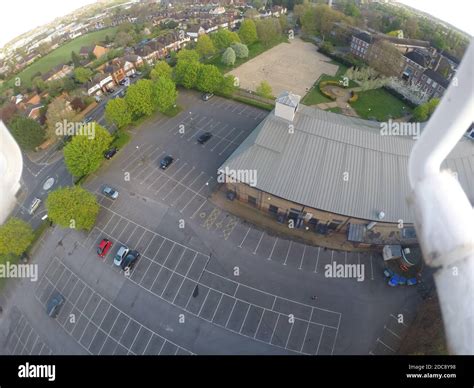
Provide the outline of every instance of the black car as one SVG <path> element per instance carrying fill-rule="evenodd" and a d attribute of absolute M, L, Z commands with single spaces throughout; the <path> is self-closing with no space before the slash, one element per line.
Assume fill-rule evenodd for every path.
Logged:
<path fill-rule="evenodd" d="M 209 132 L 204 132 L 197 138 L 197 142 L 200 144 L 203 144 L 207 142 L 212 136 L 213 135 Z"/>
<path fill-rule="evenodd" d="M 140 256 L 139 252 L 135 250 L 130 250 L 127 255 L 122 261 L 120 265 L 123 270 L 127 269 L 131 270 Z"/>
<path fill-rule="evenodd" d="M 54 292 L 53 294 L 48 301 L 46 307 L 46 311 L 49 317 L 54 318 L 58 315 L 59 312 L 61 307 L 64 303 L 65 300 L 63 296 L 58 292 Z"/>
<path fill-rule="evenodd" d="M 110 159 L 117 153 L 118 149 L 117 147 L 114 147 L 108 150 L 104 153 L 104 157 L 107 159 Z"/>
<path fill-rule="evenodd" d="M 160 162 L 160 166 L 162 169 L 166 169 L 172 163 L 174 159 L 170 156 L 165 156 Z"/>

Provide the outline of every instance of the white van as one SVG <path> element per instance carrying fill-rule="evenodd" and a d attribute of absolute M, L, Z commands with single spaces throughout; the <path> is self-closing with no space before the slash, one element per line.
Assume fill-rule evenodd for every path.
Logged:
<path fill-rule="evenodd" d="M 29 210 L 29 214 L 32 215 L 34 213 L 41 203 L 42 202 L 41 199 L 35 197 L 31 204 Z"/>

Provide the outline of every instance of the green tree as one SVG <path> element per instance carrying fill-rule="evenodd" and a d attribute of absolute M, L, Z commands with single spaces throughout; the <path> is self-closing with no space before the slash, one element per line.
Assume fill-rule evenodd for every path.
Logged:
<path fill-rule="evenodd" d="M 81 66 L 81 60 L 79 56 L 76 52 L 72 51 L 71 52 L 71 59 L 74 66 L 76 68 Z"/>
<path fill-rule="evenodd" d="M 213 93 L 217 90 L 219 90 L 223 82 L 223 78 L 222 74 L 216 66 L 212 65 L 201 65 L 199 69 L 197 77 L 196 86 L 200 91 L 205 92 Z"/>
<path fill-rule="evenodd" d="M 79 186 L 61 188 L 50 193 L 47 198 L 46 202 L 46 206 L 50 220 L 64 228 L 69 228 L 90 230 L 94 226 L 100 207 L 95 196 L 91 193 Z"/>
<path fill-rule="evenodd" d="M 199 54 L 196 50 L 184 49 L 182 50 L 180 50 L 177 55 L 177 61 L 191 61 L 189 62 L 195 61 L 199 61 Z"/>
<path fill-rule="evenodd" d="M 248 45 L 249 45 L 257 41 L 258 37 L 257 36 L 257 31 L 255 23 L 252 19 L 245 19 L 241 24 L 241 25 L 238 32 L 240 38 L 242 42 Z"/>
<path fill-rule="evenodd" d="M 261 20 L 257 23 L 257 33 L 259 41 L 264 45 L 267 46 L 271 44 L 281 36 L 281 27 L 278 19 L 272 18 L 269 18 Z"/>
<path fill-rule="evenodd" d="M 227 96 L 231 96 L 234 92 L 236 89 L 236 80 L 234 76 L 232 75 L 227 75 L 222 78 L 220 87 L 219 88 L 220 93 L 221 93 Z"/>
<path fill-rule="evenodd" d="M 237 58 L 247 58 L 249 54 L 249 52 L 248 48 L 245 44 L 239 43 L 235 43 L 231 45 L 231 47 L 235 53 Z"/>
<path fill-rule="evenodd" d="M 194 87 L 196 84 L 198 72 L 201 65 L 198 61 L 185 61 L 179 60 L 175 68 L 174 73 L 177 83 L 189 89 Z"/>
<path fill-rule="evenodd" d="M 22 220 L 14 217 L 11 217 L 7 222 L 0 226 L 0 255 L 9 254 L 20 255 L 25 252 L 34 239 L 34 233 L 32 228 L 29 224 Z"/>
<path fill-rule="evenodd" d="M 155 107 L 153 101 L 153 82 L 149 80 L 142 79 L 134 84 L 129 86 L 126 93 L 125 100 L 133 116 L 136 118 L 143 116 L 147 116 L 153 113 Z"/>
<path fill-rule="evenodd" d="M 416 107 L 413 112 L 413 119 L 414 121 L 423 122 L 428 120 L 434 112 L 440 101 L 438 98 L 433 98 L 427 102 Z"/>
<path fill-rule="evenodd" d="M 267 81 L 263 80 L 258 86 L 256 90 L 257 95 L 267 98 L 273 98 L 272 91 L 272 89 L 270 85 Z"/>
<path fill-rule="evenodd" d="M 178 94 L 175 83 L 171 78 L 167 77 L 160 77 L 154 84 L 154 92 L 155 102 L 160 112 L 164 113 L 170 110 L 176 103 L 177 98 Z"/>
<path fill-rule="evenodd" d="M 221 61 L 224 65 L 229 66 L 233 66 L 235 62 L 236 58 L 236 55 L 234 50 L 230 47 L 228 47 L 224 52 L 221 58 Z"/>
<path fill-rule="evenodd" d="M 156 64 L 150 73 L 150 77 L 152 80 L 156 80 L 163 76 L 166 77 L 171 78 L 172 73 L 172 69 L 168 64 L 166 61 L 159 60 Z"/>
<path fill-rule="evenodd" d="M 226 29 L 219 29 L 219 30 L 211 35 L 211 38 L 217 50 L 222 50 L 229 47 L 231 44 L 236 42 L 240 43 L 240 39 L 238 34 L 234 32 L 232 32 Z"/>
<path fill-rule="evenodd" d="M 196 46 L 196 50 L 200 56 L 201 58 L 205 58 L 215 54 L 216 50 L 213 43 L 211 39 L 208 35 L 204 34 L 200 36 L 199 35 Z"/>
<path fill-rule="evenodd" d="M 112 137 L 106 129 L 92 121 L 91 126 L 94 130 L 92 135 L 86 131 L 82 134 L 75 135 L 69 143 L 64 147 L 64 158 L 66 166 L 70 173 L 76 177 L 83 177 L 97 170 L 100 166 L 104 158 L 104 153 L 108 148 L 112 141 Z"/>
<path fill-rule="evenodd" d="M 114 125 L 119 129 L 123 128 L 128 125 L 132 122 L 132 114 L 124 98 L 115 98 L 115 99 L 109 100 L 106 106 L 105 113 L 105 118 L 107 122 Z"/>
<path fill-rule="evenodd" d="M 134 33 L 130 32 L 119 31 L 115 36 L 114 41 L 114 42 L 117 47 L 126 47 L 133 43 L 136 37 Z"/>
<path fill-rule="evenodd" d="M 74 70 L 74 77 L 76 80 L 78 82 L 82 84 L 88 82 L 91 78 L 93 74 L 92 70 L 91 70 L 87 68 L 79 67 Z"/>
<path fill-rule="evenodd" d="M 23 150 L 32 150 L 43 142 L 45 138 L 45 131 L 38 122 L 32 119 L 21 116 L 16 116 L 18 117 L 13 118 L 9 124 L 9 128 L 11 133 L 19 145 Z"/>

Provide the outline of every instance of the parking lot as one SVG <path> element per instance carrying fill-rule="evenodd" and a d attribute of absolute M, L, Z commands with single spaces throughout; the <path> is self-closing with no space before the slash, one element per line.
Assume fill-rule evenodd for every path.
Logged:
<path fill-rule="evenodd" d="M 149 329 L 116 307 L 109 301 L 100 295 L 90 287 L 61 262 L 58 258 L 54 258 L 50 263 L 38 285 L 35 294 L 38 302 L 45 306 L 49 298 L 54 291 L 59 291 L 65 298 L 65 303 L 55 321 L 84 348 L 91 355 L 188 355 L 192 353 L 177 345 Z"/>
<path fill-rule="evenodd" d="M 140 251 L 142 255 L 129 275 L 130 280 L 159 298 L 172 304 L 197 317 L 243 336 L 301 354 L 333 354 L 341 317 L 338 312 L 318 308 L 265 292 L 227 278 L 206 268 L 210 257 L 158 234 L 126 218 L 111 210 L 103 208 L 97 225 L 85 240 L 84 245 L 92 253 L 103 238 L 109 239 L 115 247 L 104 260 L 104 264 L 109 265 L 115 271 L 123 273 L 121 269 L 113 264 L 112 257 L 122 244 Z"/>
<path fill-rule="evenodd" d="M 40 337 L 36 331 L 35 331 L 30 322 L 18 308 L 14 307 L 11 312 L 11 323 L 9 336 L 4 349 L 11 355 L 51 355 L 52 351 L 49 347 Z"/>

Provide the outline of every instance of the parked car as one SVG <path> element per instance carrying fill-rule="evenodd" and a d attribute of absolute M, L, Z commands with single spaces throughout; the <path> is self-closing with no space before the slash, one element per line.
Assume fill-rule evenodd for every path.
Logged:
<path fill-rule="evenodd" d="M 126 256 L 123 260 L 120 265 L 123 270 L 130 269 L 128 270 L 132 269 L 136 262 L 140 256 L 139 252 L 135 250 L 130 250 Z"/>
<path fill-rule="evenodd" d="M 132 78 L 136 78 L 137 76 L 137 74 L 135 73 L 133 73 L 129 76 Z"/>
<path fill-rule="evenodd" d="M 174 159 L 170 156 L 165 156 L 160 162 L 160 166 L 163 170 L 164 169 L 168 168 L 171 163 L 172 163 Z"/>
<path fill-rule="evenodd" d="M 205 93 L 203 94 L 202 95 L 202 100 L 207 101 L 215 95 L 212 93 Z"/>
<path fill-rule="evenodd" d="M 42 201 L 41 200 L 41 199 L 35 197 L 30 205 L 29 210 L 29 214 L 32 215 L 37 209 L 40 205 Z"/>
<path fill-rule="evenodd" d="M 101 243 L 99 245 L 97 250 L 97 254 L 101 257 L 105 257 L 108 252 L 112 246 L 113 245 L 111 241 L 107 239 L 102 239 Z"/>
<path fill-rule="evenodd" d="M 84 119 L 84 123 L 86 124 L 92 121 L 92 117 L 87 117 Z"/>
<path fill-rule="evenodd" d="M 204 132 L 197 138 L 197 142 L 200 144 L 203 144 L 207 142 L 212 136 L 213 135 L 209 132 Z"/>
<path fill-rule="evenodd" d="M 96 102 L 100 102 L 101 100 L 102 99 L 98 96 L 96 96 L 94 97 Z"/>
<path fill-rule="evenodd" d="M 46 307 L 46 311 L 49 317 L 54 318 L 56 318 L 59 312 L 62 305 L 64 304 L 65 300 L 63 296 L 58 292 L 54 292 L 48 301 Z"/>
<path fill-rule="evenodd" d="M 117 147 L 114 147 L 108 150 L 104 153 L 104 157 L 107 159 L 110 159 L 117 153 L 118 149 Z"/>
<path fill-rule="evenodd" d="M 119 249 L 114 257 L 114 263 L 116 266 L 120 266 L 124 258 L 126 257 L 130 250 L 129 249 L 127 246 L 122 245 Z"/>
<path fill-rule="evenodd" d="M 108 88 L 108 93 L 111 94 L 115 92 L 115 89 L 111 88 L 109 90 Z"/>
<path fill-rule="evenodd" d="M 139 76 L 143 75 L 142 74 L 142 72 L 138 71 L 136 71 L 136 75 Z"/>
<path fill-rule="evenodd" d="M 109 197 L 109 198 L 114 200 L 118 198 L 119 193 L 118 191 L 109 186 L 105 186 L 102 191 L 105 196 Z"/>

